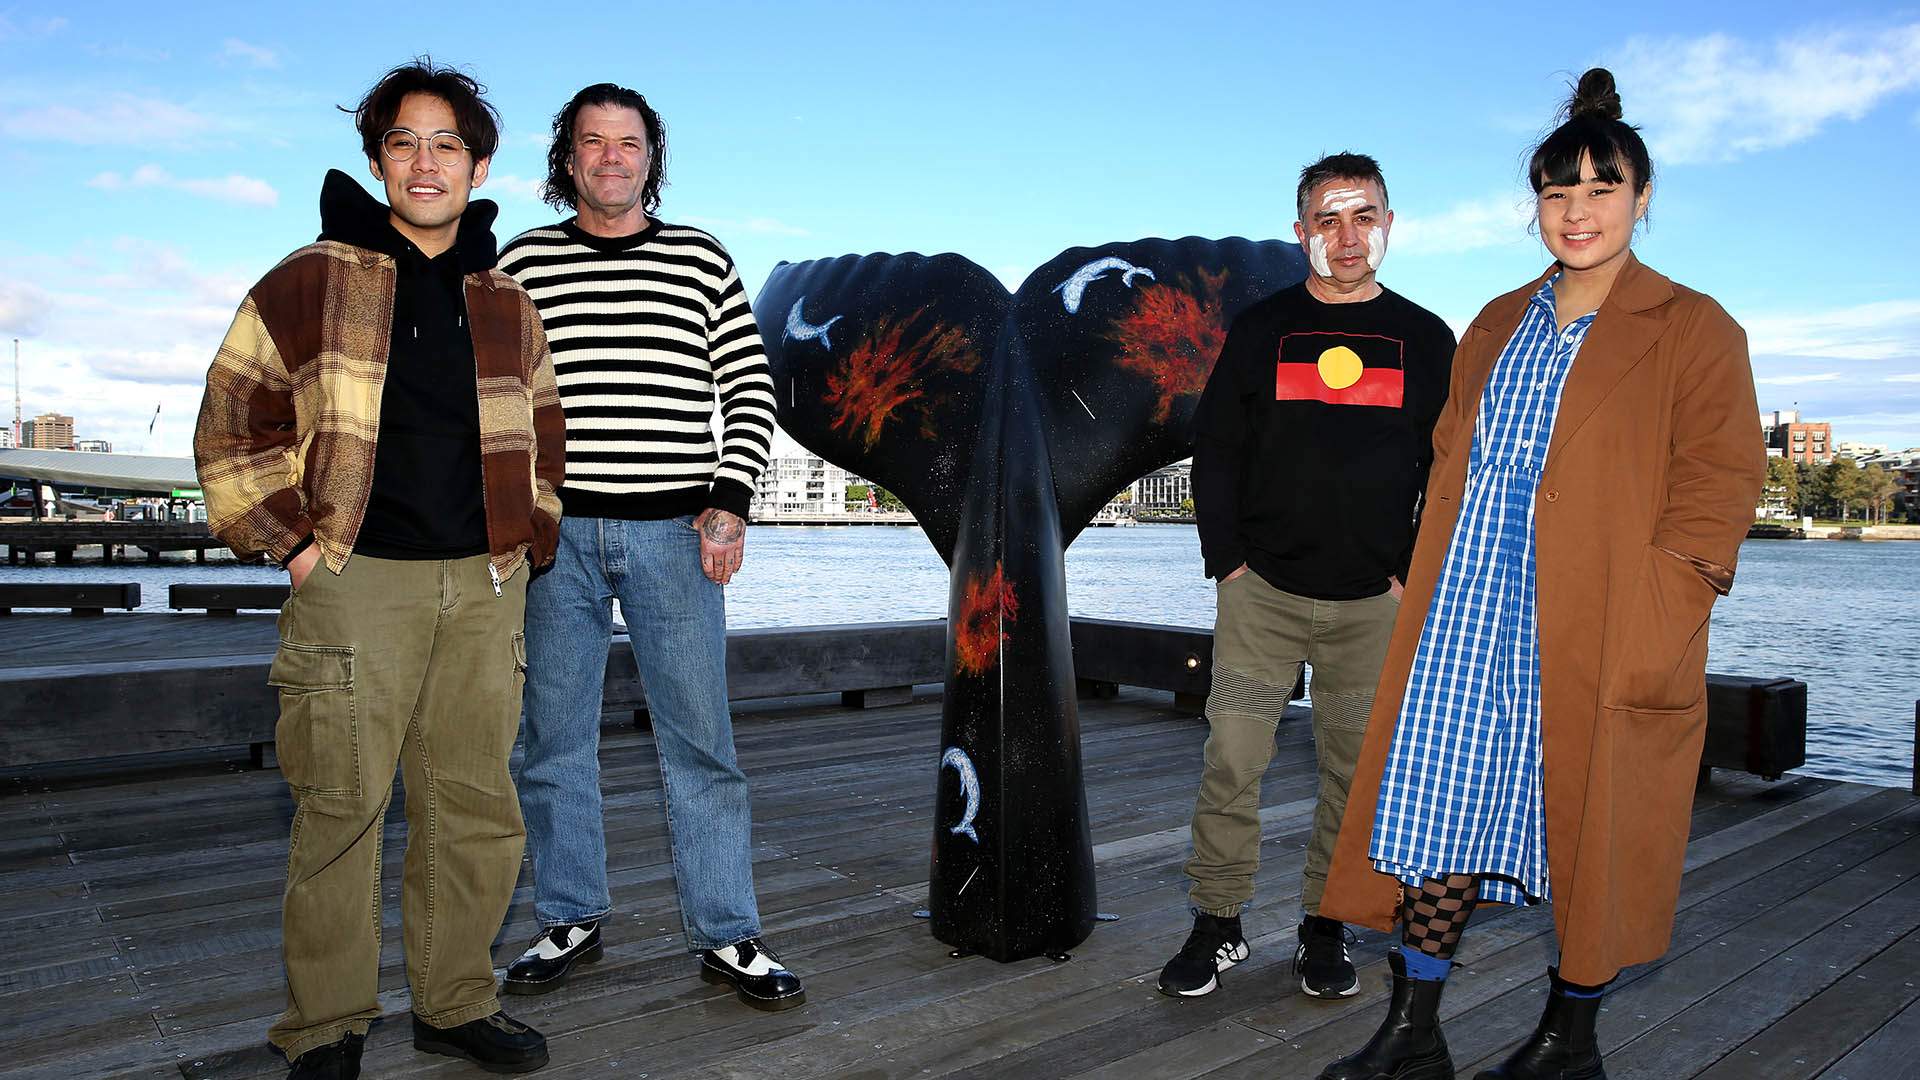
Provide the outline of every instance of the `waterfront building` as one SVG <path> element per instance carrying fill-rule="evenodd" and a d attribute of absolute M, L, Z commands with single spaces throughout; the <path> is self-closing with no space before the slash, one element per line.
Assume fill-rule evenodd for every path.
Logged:
<path fill-rule="evenodd" d="M 1782 456 L 1798 463 L 1824 463 L 1832 460 L 1836 455 L 1833 443 L 1830 422 L 1803 422 L 1797 410 L 1778 410 L 1771 413 L 1763 413 L 1760 418 L 1765 442 L 1771 456 Z"/>
<path fill-rule="evenodd" d="M 1181 511 L 1185 502 L 1192 497 L 1191 474 L 1191 460 L 1164 467 L 1141 478 L 1132 486 L 1133 505 L 1139 510 L 1154 511 Z"/>
<path fill-rule="evenodd" d="M 1856 463 L 1863 468 L 1876 464 L 1894 479 L 1895 487 L 1889 510 L 1890 520 L 1920 523 L 1920 446 L 1898 451 L 1889 452 L 1881 448 L 1880 452 L 1856 458 Z"/>
<path fill-rule="evenodd" d="M 13 434 L 11 427 L 0 427 L 0 449 L 14 449 Z"/>
<path fill-rule="evenodd" d="M 74 417 L 53 413 L 46 413 L 22 423 L 22 448 L 71 450 L 74 442 Z"/>
<path fill-rule="evenodd" d="M 759 477 L 750 510 L 753 520 L 776 519 L 783 516 L 839 516 L 845 514 L 848 473 L 818 456 L 806 454 L 774 457 Z"/>

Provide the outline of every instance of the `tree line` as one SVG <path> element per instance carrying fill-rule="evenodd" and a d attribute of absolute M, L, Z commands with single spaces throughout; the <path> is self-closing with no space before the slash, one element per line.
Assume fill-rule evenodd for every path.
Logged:
<path fill-rule="evenodd" d="M 1793 515 L 1847 521 L 1857 517 L 1867 524 L 1887 523 L 1898 486 L 1896 478 L 1878 463 L 1860 467 L 1851 457 L 1840 456 L 1824 464 L 1796 462 L 1783 458 L 1769 458 L 1765 494 L 1768 502 L 1786 506 Z"/>

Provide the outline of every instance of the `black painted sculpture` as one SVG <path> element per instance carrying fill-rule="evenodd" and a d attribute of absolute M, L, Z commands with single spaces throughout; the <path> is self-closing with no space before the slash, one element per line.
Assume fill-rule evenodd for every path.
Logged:
<path fill-rule="evenodd" d="M 773 369 L 779 420 L 786 431 L 824 458 L 893 492 L 909 507 L 951 570 L 948 661 L 930 886 L 933 931 L 941 941 L 1002 961 L 1063 952 L 1088 937 L 1096 915 L 1092 854 L 1083 786 L 1064 568 L 1064 549 L 1113 495 L 1136 477 L 1192 454 L 1192 412 L 1235 313 L 1305 275 L 1305 262 L 1294 244 L 1189 238 L 1071 249 L 1037 270 L 1013 296 L 988 272 L 958 255 L 849 256 L 776 267 L 754 305 Z"/>

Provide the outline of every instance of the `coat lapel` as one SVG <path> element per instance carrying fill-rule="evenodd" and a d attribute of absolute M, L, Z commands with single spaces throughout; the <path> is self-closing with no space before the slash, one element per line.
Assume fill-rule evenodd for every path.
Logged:
<path fill-rule="evenodd" d="M 1628 261 L 1596 317 L 1566 379 L 1556 417 L 1548 457 L 1550 464 L 1623 377 L 1649 353 L 1666 327 L 1666 321 L 1650 313 L 1673 297 L 1672 281 L 1638 261 L 1631 252 Z"/>

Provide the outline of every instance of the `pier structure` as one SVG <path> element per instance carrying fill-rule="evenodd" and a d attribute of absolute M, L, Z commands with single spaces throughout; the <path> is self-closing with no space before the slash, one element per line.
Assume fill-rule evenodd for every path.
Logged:
<path fill-rule="evenodd" d="M 628 668 L 612 670 L 601 754 L 614 908 L 604 958 L 552 994 L 513 1001 L 513 1013 L 550 1036 L 553 1077 L 1207 1077 L 1309 1077 L 1371 1033 L 1387 992 L 1387 937 L 1367 931 L 1353 948 L 1363 991 L 1336 1006 L 1300 997 L 1291 971 L 1301 867 L 1318 784 L 1306 709 L 1288 711 L 1262 786 L 1259 901 L 1246 917 L 1253 954 L 1208 998 L 1176 1001 L 1155 991 L 1155 975 L 1191 926 L 1181 868 L 1206 725 L 1197 719 L 1211 652 L 1204 630 L 1075 620 L 1083 757 L 1101 921 L 1068 961 L 958 959 L 932 937 L 923 918 L 940 734 L 943 626 L 930 622 L 735 632 L 737 749 L 754 788 L 754 871 L 769 942 L 808 980 L 810 1004 L 775 1021 L 700 980 L 681 933 L 652 732 L 633 720 L 645 697 Z M 0 921 L 14 947 L 0 984 L 0 1076 L 226 1078 L 284 1075 L 263 1034 L 282 1002 L 278 928 L 291 801 L 276 770 L 245 766 L 200 727 L 216 714 L 271 733 L 274 706 L 262 680 L 275 637 L 270 615 L 13 615 L 0 677 L 0 764 Z M 1920 799 L 1912 792 L 1804 777 L 1717 771 L 1697 795 L 1672 949 L 1657 962 L 1628 969 L 1610 991 L 1598 1033 L 1615 1078 L 1858 1078 L 1903 1075 L 1920 1033 Z M 1442 1006 L 1455 1064 L 1463 1076 L 1498 1060 L 1532 1029 L 1555 954 L 1551 907 L 1483 911 Z M 397 902 L 384 907 L 381 1009 L 366 1052 L 369 1076 L 473 1076 L 471 1065 L 412 1052 Z M 107 761 L 113 736 L 91 731 L 24 765 L 21 702 L 57 683 L 70 695 L 50 719 L 83 731 L 102 702 L 120 701 L 169 752 Z M 497 966 L 510 963 L 536 929 L 527 875 L 494 946 Z M 190 592 L 179 586 L 175 601 L 250 607 L 278 602 L 272 591 Z M 405 826 L 397 813 L 386 821 L 383 896 L 396 896 Z M 1716 684 L 1758 721 L 1777 681 Z"/>

